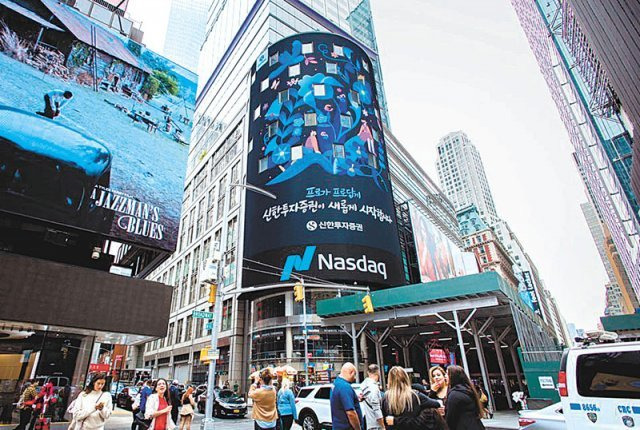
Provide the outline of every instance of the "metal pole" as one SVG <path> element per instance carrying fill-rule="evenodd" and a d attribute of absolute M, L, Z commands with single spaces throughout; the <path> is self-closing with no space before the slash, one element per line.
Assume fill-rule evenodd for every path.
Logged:
<path fill-rule="evenodd" d="M 461 356 L 465 372 L 469 375 L 469 370 L 467 360 L 462 333 L 458 316 L 456 309 L 455 311 L 454 309 L 453 314 L 455 325 L 455 327 L 457 334 Z"/>
<path fill-rule="evenodd" d="M 520 369 L 520 365 L 519 360 L 517 354 L 513 345 L 512 344 L 509 348 L 514 367 L 517 376 L 519 389 L 522 392 L 524 392 L 524 388 L 522 380 L 522 375 Z"/>
<path fill-rule="evenodd" d="M 218 344 L 218 325 L 220 321 L 222 308 L 223 270 L 226 248 L 226 242 L 228 231 L 228 215 L 230 192 L 231 184 L 225 188 L 225 194 L 220 248 L 221 256 L 218 268 L 216 299 L 213 315 L 211 338 L 211 349 L 214 354 L 217 354 Z M 214 428 L 213 411 L 213 396 L 215 380 L 216 363 L 217 359 L 212 359 L 209 363 L 209 370 L 207 388 L 207 395 L 205 409 L 205 417 L 203 421 L 203 426 L 204 430 L 211 430 Z"/>
<path fill-rule="evenodd" d="M 492 337 L 494 342 L 494 346 L 497 357 L 502 379 L 506 395 L 509 408 L 512 409 L 513 407 L 510 388 L 503 356 L 502 351 L 498 337 L 495 330 L 492 328 Z"/>
<path fill-rule="evenodd" d="M 355 327 L 355 323 L 351 323 L 351 333 L 353 352 L 353 356 L 354 364 L 356 368 L 356 383 L 360 383 L 359 372 L 358 358 L 357 337 Z"/>
<path fill-rule="evenodd" d="M 471 324 L 472 332 L 474 339 L 475 344 L 480 368 L 483 380 L 483 384 L 487 395 L 489 406 L 489 411 L 495 411 L 494 400 L 489 377 L 486 365 L 486 360 L 484 354 L 483 346 L 481 341 L 477 327 L 476 321 L 472 319 Z"/>
<path fill-rule="evenodd" d="M 304 338 L 305 372 L 305 386 L 309 385 L 309 367 L 308 346 L 308 330 L 307 323 L 306 300 L 306 290 L 304 286 L 304 279 L 300 279 L 303 286 L 303 334 Z"/>

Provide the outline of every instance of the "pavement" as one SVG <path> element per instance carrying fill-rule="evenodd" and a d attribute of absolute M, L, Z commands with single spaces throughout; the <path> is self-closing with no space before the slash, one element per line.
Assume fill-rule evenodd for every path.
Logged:
<path fill-rule="evenodd" d="M 517 412 L 512 411 L 494 413 L 494 418 L 489 420 L 483 420 L 485 427 L 489 430 L 518 430 L 518 425 Z M 132 419 L 132 415 L 130 411 L 116 408 L 105 426 L 105 430 L 130 430 Z M 214 418 L 215 426 L 215 430 L 254 430 L 253 421 L 249 418 L 239 419 L 235 418 Z M 203 415 L 196 413 L 192 426 L 192 430 L 201 430 L 201 426 Z M 51 430 L 67 430 L 69 422 L 61 422 L 59 423 L 52 423 Z M 2 424 L 0 429 L 8 430 L 13 428 L 18 424 Z M 291 430 L 301 430 L 300 426 L 295 423 Z"/>

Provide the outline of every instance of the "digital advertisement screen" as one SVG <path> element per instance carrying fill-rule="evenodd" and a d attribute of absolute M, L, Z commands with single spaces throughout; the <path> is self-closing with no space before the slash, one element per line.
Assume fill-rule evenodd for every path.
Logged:
<path fill-rule="evenodd" d="M 183 186 L 197 85 L 195 74 L 102 26 L 72 7 L 53 0 L 43 0 L 32 10 L 27 9 L 33 2 L 21 2 L 25 7 L 9 7 L 7 2 L 0 4 L 0 36 L 14 40 L 16 45 L 3 44 L 0 51 L 0 210 L 36 219 L 97 233 L 116 240 L 168 251 L 175 250 L 181 209 Z"/>
<path fill-rule="evenodd" d="M 320 33 L 308 33 L 290 37 L 277 42 L 261 55 L 254 68 L 251 92 L 247 182 L 275 194 L 276 200 L 248 191 L 246 198 L 243 286 L 290 281 L 302 276 L 311 279 L 365 284 L 374 287 L 402 285 L 403 277 L 396 221 L 388 169 L 388 162 L 376 93 L 372 64 L 365 52 L 353 42 L 336 35 Z"/>
<path fill-rule="evenodd" d="M 475 257 L 472 253 L 462 251 L 422 213 L 413 205 L 409 205 L 412 225 L 421 278 L 421 282 L 429 282 L 461 276 L 478 273 L 479 271 Z"/>

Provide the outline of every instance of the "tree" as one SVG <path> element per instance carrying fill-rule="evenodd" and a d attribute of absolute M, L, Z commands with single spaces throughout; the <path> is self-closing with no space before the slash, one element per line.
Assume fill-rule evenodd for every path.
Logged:
<path fill-rule="evenodd" d="M 154 75 L 149 75 L 145 81 L 141 89 L 142 93 L 146 94 L 149 100 L 153 98 L 157 94 L 160 87 L 160 81 L 153 76 Z"/>
<path fill-rule="evenodd" d="M 152 75 L 155 79 L 159 81 L 159 86 L 158 93 L 162 95 L 169 94 L 175 96 L 179 93 L 179 85 L 177 79 L 164 71 L 154 70 Z"/>

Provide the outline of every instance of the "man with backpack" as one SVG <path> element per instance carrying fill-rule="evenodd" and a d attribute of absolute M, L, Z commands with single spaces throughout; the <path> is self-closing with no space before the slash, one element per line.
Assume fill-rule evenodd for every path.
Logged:
<path fill-rule="evenodd" d="M 368 377 L 362 382 L 361 389 L 360 399 L 365 421 L 365 430 L 380 430 L 385 428 L 383 414 L 381 408 L 382 395 L 379 388 L 380 370 L 376 364 L 370 364 L 367 369 L 367 373 Z"/>

